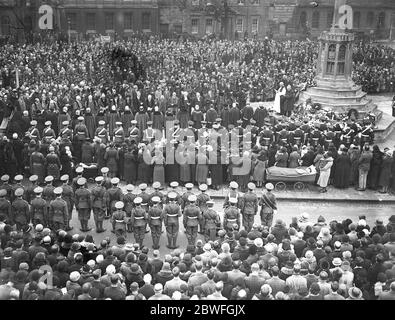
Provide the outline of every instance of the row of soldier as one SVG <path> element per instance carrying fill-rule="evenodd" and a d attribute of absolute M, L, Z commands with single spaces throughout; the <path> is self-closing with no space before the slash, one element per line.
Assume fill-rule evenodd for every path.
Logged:
<path fill-rule="evenodd" d="M 143 246 L 145 234 L 150 229 L 154 248 L 158 249 L 163 226 L 166 228 L 168 248 L 176 248 L 179 231 L 179 221 L 181 217 L 189 245 L 195 243 L 198 232 L 204 235 L 206 241 L 213 240 L 217 237 L 218 232 L 228 232 L 237 229 L 242 225 L 247 232 L 251 231 L 254 224 L 254 219 L 260 206 L 261 223 L 268 226 L 272 224 L 273 216 L 277 210 L 275 197 L 272 193 L 273 185 L 269 183 L 265 186 L 267 191 L 259 198 L 255 192 L 255 186 L 252 182 L 248 184 L 248 192 L 242 195 L 238 190 L 238 184 L 232 180 L 230 184 L 230 189 L 223 206 L 224 213 L 222 224 L 220 215 L 214 208 L 214 202 L 206 192 L 208 187 L 205 183 L 199 186 L 200 193 L 196 195 L 192 192 L 193 184 L 189 183 L 185 184 L 186 192 L 182 194 L 177 191 L 178 182 L 171 182 L 171 189 L 166 195 L 160 191 L 161 187 L 160 182 L 154 182 L 152 186 L 155 191 L 147 193 L 147 184 L 142 184 L 138 186 L 140 192 L 136 194 L 134 185 L 126 185 L 126 194 L 119 186 L 119 178 L 108 178 L 108 168 L 102 168 L 102 175 L 95 178 L 96 185 L 88 188 L 87 181 L 83 176 L 83 167 L 77 167 L 77 176 L 69 184 L 69 177 L 65 175 L 61 177 L 62 185 L 54 187 L 52 175 L 45 178 L 46 186 L 40 187 L 37 183 L 37 176 L 30 176 L 31 185 L 27 187 L 22 185 L 21 176 L 16 176 L 14 185 L 9 184 L 9 177 L 5 175 L 1 177 L 2 183 L 0 187 L 0 218 L 2 222 L 15 226 L 17 230 L 28 230 L 31 222 L 34 226 L 39 224 L 54 230 L 72 230 L 70 223 L 74 206 L 78 214 L 82 232 L 87 232 L 91 230 L 88 226 L 92 211 L 97 233 L 105 232 L 103 225 L 104 219 L 111 219 L 112 231 L 118 236 L 133 232 L 136 242 Z"/>

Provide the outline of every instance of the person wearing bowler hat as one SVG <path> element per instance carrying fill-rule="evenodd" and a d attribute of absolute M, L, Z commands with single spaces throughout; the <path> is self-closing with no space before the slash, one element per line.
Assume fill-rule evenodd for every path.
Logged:
<path fill-rule="evenodd" d="M 28 202 L 24 200 L 23 199 L 24 190 L 22 188 L 18 188 L 15 192 L 15 199 L 12 203 L 11 210 L 11 216 L 12 216 L 10 220 L 15 224 L 18 231 L 23 229 L 25 227 L 30 223 L 30 211 Z"/>
<path fill-rule="evenodd" d="M 106 231 L 107 230 L 103 228 L 103 223 L 107 206 L 105 201 L 106 193 L 107 192 L 104 186 L 102 186 L 103 178 L 102 176 L 99 176 L 95 178 L 96 186 L 92 188 L 91 195 L 91 200 L 94 218 L 95 223 L 96 227 L 96 232 L 99 233 Z"/>
<path fill-rule="evenodd" d="M 147 211 L 143 208 L 142 204 L 143 200 L 140 196 L 134 199 L 134 203 L 135 207 L 132 211 L 131 218 L 130 218 L 136 242 L 140 245 L 140 248 L 144 247 L 143 246 L 143 242 L 145 235 L 146 228 L 148 219 Z"/>
<path fill-rule="evenodd" d="M 250 182 L 247 186 L 248 186 L 248 192 L 245 193 L 242 199 L 241 211 L 243 219 L 243 225 L 244 229 L 248 232 L 250 232 L 254 223 L 254 218 L 258 210 L 258 198 L 254 191 L 256 187 L 254 183 Z"/>
<path fill-rule="evenodd" d="M 79 178 L 77 182 L 79 188 L 75 192 L 75 204 L 78 214 L 78 218 L 81 224 L 81 232 L 88 232 L 92 229 L 88 227 L 88 222 L 90 218 L 91 210 L 92 206 L 91 205 L 91 192 L 85 187 L 86 183 L 86 178 Z"/>
<path fill-rule="evenodd" d="M 277 205 L 276 198 L 272 191 L 274 187 L 272 183 L 266 183 L 265 187 L 267 191 L 263 193 L 261 198 L 259 202 L 259 204 L 261 207 L 260 218 L 261 216 L 261 223 L 263 226 L 267 226 L 270 228 L 272 224 L 274 215 L 277 211 Z"/>
<path fill-rule="evenodd" d="M 126 215 L 126 212 L 122 210 L 124 207 L 124 203 L 121 201 L 117 201 L 115 204 L 115 210 L 112 215 L 112 221 L 113 231 L 117 237 L 121 236 L 126 237 L 126 224 L 128 219 Z"/>
<path fill-rule="evenodd" d="M 66 201 L 62 199 L 62 194 L 63 192 L 62 187 L 58 187 L 54 189 L 54 193 L 56 197 L 55 199 L 50 202 L 49 213 L 50 216 L 52 221 L 51 222 L 53 229 L 57 231 L 58 230 L 64 230 L 65 228 L 68 224 L 68 212 L 67 203 Z"/>

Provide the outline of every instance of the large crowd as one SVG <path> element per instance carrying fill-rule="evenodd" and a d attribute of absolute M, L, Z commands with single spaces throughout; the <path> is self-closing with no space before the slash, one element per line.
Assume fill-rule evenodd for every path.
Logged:
<path fill-rule="evenodd" d="M 277 209 L 272 184 L 267 180 L 266 169 L 274 167 L 286 170 L 314 169 L 321 192 L 326 192 L 329 184 L 337 188 L 356 187 L 360 192 L 369 188 L 385 193 L 395 190 L 395 166 L 393 151 L 374 146 L 374 119 L 368 116 L 361 120 L 353 114 L 339 115 L 323 111 L 313 100 L 297 106 L 298 93 L 314 83 L 314 64 L 318 44 L 314 42 L 263 40 L 230 41 L 222 40 L 186 41 L 165 40 L 152 37 L 129 42 L 119 41 L 105 44 L 94 42 L 41 44 L 18 46 L 4 46 L 0 48 L 2 83 L 0 94 L 0 124 L 4 118 L 8 122 L 0 146 L 0 171 L 1 295 L 3 299 L 176 299 L 326 299 L 393 299 L 395 291 L 393 266 L 394 248 L 394 215 L 386 226 L 379 219 L 374 227 L 367 226 L 365 217 L 354 223 L 350 220 L 326 222 L 323 216 L 314 224 L 305 213 L 287 226 L 282 220 L 272 220 Z M 391 49 L 360 44 L 356 46 L 354 79 L 370 92 L 392 91 L 393 57 Z M 87 224 L 93 213 L 97 233 L 105 232 L 103 221 L 109 217 L 118 243 L 110 245 L 110 239 L 95 244 Z M 225 201 L 222 221 L 206 191 L 210 188 L 217 189 L 229 182 L 231 190 Z M 171 254 L 161 258 L 157 249 L 164 225 Z M 84 236 L 68 234 L 75 206 Z M 188 241 L 186 251 L 176 248 L 180 219 L 183 223 Z M 155 258 L 148 258 L 149 249 L 143 244 L 147 227 L 151 233 Z M 265 185 L 267 192 L 259 199 L 253 191 Z M 41 279 L 48 265 L 52 268 L 50 281 Z M 133 54 L 139 61 L 116 55 L 113 51 Z M 128 231 L 134 233 L 135 245 L 126 241 Z M 180 182 L 188 191 L 183 195 L 176 193 Z M 260 209 L 261 225 L 254 224 L 254 217 Z M 173 188 L 165 195 L 160 191 L 166 184 Z M 120 180 L 126 183 L 126 195 L 119 187 Z M 147 184 L 156 189 L 151 195 L 146 192 Z M 199 186 L 200 194 L 193 195 L 193 185 Z M 266 107 L 265 101 L 274 101 L 274 108 Z M 206 241 L 197 240 L 198 229 Z"/>

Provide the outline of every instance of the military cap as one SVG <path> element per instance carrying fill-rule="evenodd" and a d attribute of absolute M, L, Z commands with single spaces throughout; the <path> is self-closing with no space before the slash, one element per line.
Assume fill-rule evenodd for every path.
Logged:
<path fill-rule="evenodd" d="M 193 184 L 192 183 L 189 183 L 185 184 L 185 187 L 188 189 L 192 189 L 193 188 Z"/>
<path fill-rule="evenodd" d="M 82 186 L 86 184 L 86 179 L 82 177 L 78 179 L 77 182 L 78 185 Z"/>
<path fill-rule="evenodd" d="M 129 191 L 129 192 L 134 190 L 134 186 L 131 184 L 129 184 L 126 186 L 126 190 Z"/>
<path fill-rule="evenodd" d="M 207 184 L 202 184 L 200 185 L 199 186 L 199 190 L 204 191 L 206 191 L 208 188 Z"/>
<path fill-rule="evenodd" d="M 115 184 L 114 185 L 119 183 L 120 182 L 119 178 L 115 177 L 111 179 L 111 184 Z"/>
<path fill-rule="evenodd" d="M 205 121 L 201 121 L 201 124 L 207 124 L 207 121 L 203 120 Z"/>
<path fill-rule="evenodd" d="M 161 186 L 160 182 L 155 181 L 152 185 L 153 188 L 155 189 L 159 189 Z"/>
<path fill-rule="evenodd" d="M 141 204 L 143 199 L 141 197 L 137 197 L 134 199 L 134 203 L 137 204 Z"/>
<path fill-rule="evenodd" d="M 62 175 L 60 179 L 62 182 L 65 182 L 69 180 L 69 175 L 65 174 L 66 175 Z"/>
<path fill-rule="evenodd" d="M 66 126 L 69 125 L 69 121 L 64 121 L 63 120 L 62 125 Z"/>
<path fill-rule="evenodd" d="M 122 122 L 118 121 L 114 124 L 118 125 L 122 125 Z"/>
<path fill-rule="evenodd" d="M 140 184 L 139 187 L 140 190 L 146 190 L 147 188 L 147 184 L 143 183 L 144 184 Z"/>
<path fill-rule="evenodd" d="M 195 202 L 197 199 L 198 198 L 194 195 L 189 195 L 188 197 L 188 201 L 193 202 Z"/>
<path fill-rule="evenodd" d="M 238 202 L 237 198 L 235 198 L 231 197 L 230 199 L 229 197 L 229 202 L 233 204 L 236 204 Z"/>
<path fill-rule="evenodd" d="M 77 172 L 75 173 L 82 173 L 84 170 L 84 168 L 80 166 L 78 167 L 77 167 L 75 171 Z"/>
<path fill-rule="evenodd" d="M 46 177 L 45 178 L 45 182 L 50 183 L 48 182 L 53 182 L 54 178 L 54 177 L 50 175 Z"/>
<path fill-rule="evenodd" d="M 217 118 L 216 117 L 215 122 L 219 122 L 218 123 L 222 121 L 222 119 L 221 118 Z"/>
<path fill-rule="evenodd" d="M 242 124 L 244 122 L 240 119 L 236 121 L 238 124 Z"/>
<path fill-rule="evenodd" d="M 237 182 L 233 181 L 231 182 L 230 183 L 230 188 L 235 189 L 239 188 L 238 187 L 238 186 Z"/>
<path fill-rule="evenodd" d="M 102 176 L 98 176 L 95 178 L 95 182 L 99 183 L 102 182 L 104 178 Z"/>
<path fill-rule="evenodd" d="M 251 119 L 250 122 L 252 124 L 256 124 L 256 121 L 253 119 Z"/>
<path fill-rule="evenodd" d="M 180 124 L 179 123 L 179 120 L 175 120 L 174 123 L 176 125 Z"/>
<path fill-rule="evenodd" d="M 174 181 L 170 183 L 170 187 L 175 188 L 179 186 L 179 183 L 176 181 Z"/>
<path fill-rule="evenodd" d="M 62 187 L 58 187 L 56 188 L 55 188 L 53 192 L 54 192 L 55 195 L 59 195 L 63 193 L 63 188 Z"/>
<path fill-rule="evenodd" d="M 152 125 L 153 123 L 153 121 L 147 121 L 147 125 Z"/>
<path fill-rule="evenodd" d="M 156 196 L 152 197 L 151 201 L 155 203 L 157 203 L 161 202 L 160 197 Z"/>
<path fill-rule="evenodd" d="M 35 126 L 37 125 L 37 121 L 36 120 L 32 120 L 30 123 L 30 125 Z"/>
<path fill-rule="evenodd" d="M 122 209 L 124 207 L 124 203 L 121 201 L 119 201 L 115 203 L 115 208 L 118 209 Z"/>
<path fill-rule="evenodd" d="M 177 194 L 175 192 L 171 192 L 168 194 L 168 198 L 170 199 L 174 199 L 173 200 L 177 198 Z"/>
<path fill-rule="evenodd" d="M 15 196 L 18 197 L 23 195 L 24 194 L 24 190 L 21 188 L 19 188 L 15 190 Z"/>
<path fill-rule="evenodd" d="M 267 183 L 265 186 L 266 189 L 269 190 L 273 190 L 274 189 L 274 185 L 271 183 Z"/>
<path fill-rule="evenodd" d="M 10 177 L 8 175 L 4 175 L 1 177 L 1 181 L 4 182 L 5 182 L 9 181 Z"/>
<path fill-rule="evenodd" d="M 34 182 L 38 180 L 38 176 L 36 175 L 32 175 L 29 177 L 29 181 L 32 182 Z"/>
<path fill-rule="evenodd" d="M 191 126 L 195 123 L 194 122 L 190 120 L 189 122 L 188 120 L 188 125 L 192 125 Z"/>
<path fill-rule="evenodd" d="M 248 183 L 247 187 L 249 188 L 247 189 L 254 190 L 256 188 L 255 184 L 251 182 L 249 183 Z"/>
<path fill-rule="evenodd" d="M 15 181 L 22 181 L 23 180 L 23 176 L 21 175 L 16 175 L 14 178 Z"/>
<path fill-rule="evenodd" d="M 45 127 L 46 126 L 52 125 L 52 122 L 50 121 L 46 121 L 45 123 Z"/>
<path fill-rule="evenodd" d="M 105 121 L 103 120 L 101 120 L 97 123 L 100 125 L 105 125 Z"/>
<path fill-rule="evenodd" d="M 108 173 L 109 172 L 109 168 L 107 167 L 103 167 L 102 169 L 101 167 L 101 172 L 104 173 Z"/>
<path fill-rule="evenodd" d="M 80 116 L 76 119 L 79 121 L 83 121 L 84 119 L 84 117 Z"/>
<path fill-rule="evenodd" d="M 39 194 L 43 192 L 43 188 L 41 187 L 36 187 L 33 191 L 35 192 L 33 193 Z"/>
<path fill-rule="evenodd" d="M 6 189 L 0 189 L 0 197 L 3 197 L 7 195 L 7 193 Z"/>
<path fill-rule="evenodd" d="M 133 124 L 137 124 L 137 120 L 131 120 L 132 125 Z"/>

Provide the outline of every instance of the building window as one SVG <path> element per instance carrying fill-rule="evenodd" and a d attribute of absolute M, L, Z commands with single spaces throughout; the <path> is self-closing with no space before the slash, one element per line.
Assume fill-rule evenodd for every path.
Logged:
<path fill-rule="evenodd" d="M 344 45 L 340 45 L 338 55 L 338 67 L 337 74 L 342 75 L 345 73 L 345 64 L 346 50 L 346 46 Z"/>
<path fill-rule="evenodd" d="M 96 30 L 96 20 L 95 13 L 87 13 L 86 17 L 87 25 L 87 30 Z"/>
<path fill-rule="evenodd" d="M 125 13 L 124 16 L 124 29 L 128 30 L 132 30 L 133 28 L 133 14 L 131 13 Z"/>
<path fill-rule="evenodd" d="M 206 19 L 206 34 L 212 34 L 213 32 L 213 19 Z"/>
<path fill-rule="evenodd" d="M 367 17 L 367 25 L 370 27 L 372 27 L 374 22 L 374 13 L 372 12 L 368 12 Z"/>
<path fill-rule="evenodd" d="M 197 34 L 198 32 L 199 27 L 198 24 L 198 19 L 194 18 L 196 19 L 192 19 L 191 22 L 191 27 L 192 25 L 191 32 L 193 34 Z"/>
<path fill-rule="evenodd" d="M 331 44 L 328 49 L 327 66 L 326 74 L 332 74 L 334 73 L 334 69 L 336 56 L 336 45 L 332 44 Z"/>
<path fill-rule="evenodd" d="M 1 34 L 4 35 L 9 35 L 11 34 L 10 29 L 10 20 L 8 16 L 3 16 L 1 19 Z"/>
<path fill-rule="evenodd" d="M 253 18 L 252 21 L 252 33 L 258 33 L 258 18 Z"/>
<path fill-rule="evenodd" d="M 302 11 L 300 15 L 299 24 L 300 28 L 305 28 L 307 25 L 307 15 L 305 11 Z"/>
<path fill-rule="evenodd" d="M 106 13 L 105 16 L 105 30 L 114 30 L 114 14 L 112 13 Z"/>
<path fill-rule="evenodd" d="M 151 13 L 147 12 L 144 12 L 142 15 L 142 29 L 145 30 L 151 30 Z"/>
<path fill-rule="evenodd" d="M 378 27 L 379 29 L 383 29 L 385 26 L 385 12 L 381 12 L 378 17 Z"/>
<path fill-rule="evenodd" d="M 312 28 L 318 29 L 319 27 L 320 13 L 318 11 L 314 11 L 312 17 Z"/>
<path fill-rule="evenodd" d="M 236 21 L 236 32 L 241 33 L 243 32 L 243 19 L 241 18 L 237 18 Z"/>
<path fill-rule="evenodd" d="M 353 17 L 353 29 L 355 29 L 360 28 L 360 21 L 361 15 L 359 11 L 355 11 Z"/>
<path fill-rule="evenodd" d="M 68 20 L 70 30 L 74 30 L 73 31 L 77 30 L 77 20 L 76 13 L 68 13 L 67 16 L 67 22 Z"/>
<path fill-rule="evenodd" d="M 334 12 L 333 11 L 329 11 L 331 12 L 328 12 L 327 17 L 327 22 L 326 26 L 327 28 L 331 28 L 332 27 L 333 19 Z"/>

